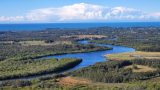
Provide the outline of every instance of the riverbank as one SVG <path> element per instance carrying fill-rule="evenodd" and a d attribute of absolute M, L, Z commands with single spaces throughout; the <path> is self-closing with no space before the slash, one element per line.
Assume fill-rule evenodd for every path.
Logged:
<path fill-rule="evenodd" d="M 101 48 L 89 50 L 85 51 L 87 50 L 82 51 L 81 49 L 81 51 L 77 51 L 67 52 L 61 53 L 51 54 L 38 56 L 30 58 L 28 59 L 39 59 L 51 56 L 54 56 L 68 54 L 73 54 L 82 53 L 86 53 L 95 52 L 108 50 L 112 50 L 114 48 L 108 47 L 101 47 Z"/>
<path fill-rule="evenodd" d="M 37 59 L 49 56 L 57 55 L 68 54 L 81 53 L 88 52 L 101 51 L 106 50 L 110 50 L 113 48 L 107 47 L 98 46 L 92 45 L 87 45 L 77 44 L 65 45 L 61 45 L 45 46 L 36 45 L 26 46 L 14 44 L 10 44 L 12 45 L 0 45 L 1 46 L 3 47 L 0 47 L 2 50 L 2 56 L 0 57 L 0 61 L 7 60 L 22 60 L 33 59 Z M 8 48 L 8 50 L 4 50 L 4 48 Z M 11 52 L 13 53 L 10 53 Z"/>
<path fill-rule="evenodd" d="M 122 90 L 120 89 L 129 90 L 139 89 L 150 90 L 158 90 L 160 87 L 160 78 L 158 77 L 159 69 L 160 69 L 159 66 L 160 61 L 154 60 L 138 60 L 136 61 L 132 60 L 128 61 L 114 61 L 104 62 L 98 63 L 89 67 L 83 68 L 70 73 L 65 75 L 59 75 L 50 77 L 46 77 L 37 79 L 30 80 L 25 80 L 5 81 L 1 83 L 0 84 L 0 89 L 7 89 L 5 90 L 11 89 L 22 90 L 26 89 L 37 90 L 46 89 L 61 90 L 59 89 L 66 90 L 73 90 L 77 89 L 88 90 L 98 90 L 96 89 L 103 90 L 111 90 L 109 89 L 118 90 Z M 131 65 L 136 65 L 136 64 L 140 65 L 144 65 L 149 67 L 156 68 L 156 71 L 138 72 L 138 73 L 133 70 L 128 68 L 125 68 Z M 86 75 L 89 74 L 91 75 Z"/>
<path fill-rule="evenodd" d="M 108 45 L 97 46 L 97 44 L 95 44 L 93 45 L 102 49 L 101 51 L 100 49 L 96 50 L 94 49 L 87 52 L 85 51 L 80 53 L 80 52 L 78 53 L 74 51 L 73 53 L 65 54 L 59 54 L 51 56 L 45 56 L 37 58 L 36 59 L 35 61 L 43 61 L 44 63 L 48 62 L 44 59 L 48 59 L 57 58 L 59 59 L 64 58 L 80 58 L 84 60 L 80 62 L 82 63 L 80 63 L 75 65 L 74 68 L 70 68 L 71 70 L 75 70 L 83 67 L 88 67 L 86 66 L 92 65 L 98 62 L 104 62 L 105 60 L 105 58 L 101 55 L 107 53 L 112 53 L 123 52 L 128 51 L 132 50 L 132 49 L 124 47 L 117 46 L 113 46 L 112 49 L 107 46 Z M 18 65 L 17 63 L 18 61 L 20 66 L 16 66 L 20 68 L 25 67 L 26 63 L 33 64 L 31 63 L 35 60 L 31 59 L 32 60 L 27 59 L 29 60 L 9 60 L 8 59 L 8 63 L 12 63 L 13 62 L 17 64 L 13 64 L 13 66 Z M 31 76 L 31 74 L 16 76 L 14 76 L 14 79 L 18 79 L 26 77 L 27 79 L 32 78 L 33 80 L 32 76 L 34 76 L 36 79 L 36 76 L 38 76 L 52 73 L 57 73 L 52 71 L 50 72 L 49 70 L 49 72 L 44 69 L 45 70 L 45 74 L 42 72 L 39 74 L 35 73 L 37 74 L 32 74 Z M 78 43 L 82 44 L 89 44 L 89 42 L 85 40 Z M 6 62 L 7 65 L 7 62 L 7 61 L 3 61 L 0 63 L 5 62 Z M 57 63 L 51 63 L 54 65 Z M 12 65 L 8 65 L 6 67 L 8 66 L 12 66 Z M 7 79 L 8 77 L 7 78 L 3 78 L 3 79 Z M 65 68 L 67 69 L 70 67 Z M 4 67 L 5 66 L 1 65 L 2 66 Z M 25 72 L 25 71 L 26 70 L 22 71 Z M 38 71 L 36 70 L 35 70 L 36 72 Z M 11 79 L 10 77 L 9 79 Z M 123 50 L 124 48 L 124 51 Z M 118 51 L 119 50 L 121 51 Z"/>
<path fill-rule="evenodd" d="M 131 52 L 116 54 L 109 54 L 105 55 L 106 58 L 110 60 L 129 60 L 142 59 L 147 59 L 145 60 L 149 59 L 147 60 L 153 59 L 160 60 L 160 52 L 147 52 L 137 51 L 135 52 Z"/>
<path fill-rule="evenodd" d="M 15 61 L 10 61 L 12 60 L 1 62 L 0 65 L 0 70 L 1 68 L 0 75 L 0 80 L 5 80 L 18 79 L 26 77 L 33 77 L 41 75 L 43 75 L 51 73 L 57 73 L 62 72 L 69 69 L 74 67 L 81 63 L 82 61 L 82 59 L 70 58 L 64 58 L 59 60 L 52 58 L 54 59 L 49 59 L 35 60 L 31 60 Z"/>

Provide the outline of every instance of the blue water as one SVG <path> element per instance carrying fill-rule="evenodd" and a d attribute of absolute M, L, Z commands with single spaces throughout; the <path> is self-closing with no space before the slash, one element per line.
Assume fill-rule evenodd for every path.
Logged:
<path fill-rule="evenodd" d="M 43 30 L 47 28 L 85 28 L 100 27 L 108 26 L 111 27 L 160 27 L 160 22 L 117 22 L 117 23 L 115 22 L 113 23 L 50 23 L 34 24 L 0 24 L 0 31 L 21 31 L 28 30 L 32 31 L 37 30 Z"/>
<path fill-rule="evenodd" d="M 113 48 L 112 50 L 98 51 L 85 53 L 81 53 L 67 54 L 59 55 L 47 56 L 40 59 L 56 58 L 60 59 L 61 58 L 81 58 L 83 60 L 80 64 L 73 68 L 65 71 L 64 72 L 72 71 L 75 70 L 85 67 L 92 65 L 98 62 L 103 62 L 107 61 L 107 58 L 103 56 L 105 55 L 108 54 L 122 53 L 125 52 L 134 52 L 135 50 L 135 49 L 127 47 L 119 46 L 112 45 L 102 44 L 96 44 L 94 45 L 101 46 L 108 46 Z M 49 76 L 55 75 L 57 73 L 51 73 L 49 74 L 41 75 L 26 77 L 11 79 L 12 80 L 31 80 L 38 77 Z M 83 41 L 79 41 L 79 43 L 84 44 L 86 44 L 90 43 L 86 40 L 81 40 Z M 64 73 L 62 72 L 61 72 L 59 73 Z M 1 84 L 1 80 L 0 82 Z"/>
<path fill-rule="evenodd" d="M 114 48 L 111 50 L 99 51 L 93 52 L 83 53 L 67 54 L 60 55 L 48 56 L 44 58 L 59 58 L 57 59 L 64 58 L 81 58 L 83 61 L 77 66 L 69 70 L 69 71 L 71 70 L 75 70 L 80 68 L 89 66 L 94 64 L 98 62 L 103 62 L 107 60 L 104 56 L 104 55 L 109 54 L 121 53 L 126 52 L 131 52 L 135 51 L 135 49 L 127 47 L 119 46 L 111 45 L 101 44 L 97 44 L 95 45 L 102 46 L 108 46 Z M 88 41 L 84 40 L 83 41 L 79 41 L 79 43 L 84 44 L 88 44 Z"/>

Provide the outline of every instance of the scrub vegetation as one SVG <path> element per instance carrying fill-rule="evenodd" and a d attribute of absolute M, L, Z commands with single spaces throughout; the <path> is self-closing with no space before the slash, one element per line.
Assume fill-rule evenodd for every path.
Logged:
<path fill-rule="evenodd" d="M 33 76 L 45 74 L 51 73 L 55 73 L 63 71 L 71 68 L 77 65 L 82 61 L 81 59 L 69 58 L 64 58 L 59 60 L 55 59 L 48 59 L 44 60 L 46 59 L 38 60 L 18 60 L 20 61 L 11 60 L 1 61 L 0 64 L 0 80 L 11 79 L 20 78 L 22 77 Z"/>
<path fill-rule="evenodd" d="M 5 90 L 160 90 L 160 61 L 159 57 L 160 45 L 160 27 L 134 27 L 122 28 L 100 27 L 97 28 L 79 29 L 48 29 L 40 31 L 30 31 L 18 32 L 8 31 L 0 32 L 0 89 Z M 97 43 L 119 45 L 132 47 L 139 51 L 134 52 L 110 55 L 106 55 L 108 61 L 104 62 L 99 62 L 94 65 L 87 67 L 81 68 L 75 71 L 59 73 L 60 72 L 70 69 L 81 63 L 82 59 L 72 58 L 64 58 L 59 60 L 55 58 L 51 59 L 44 59 L 41 57 L 52 55 L 62 54 L 69 53 L 76 53 L 106 50 L 113 49 L 108 47 L 96 46 L 92 43 Z M 80 44 L 76 42 L 79 40 L 85 40 L 90 40 L 91 44 Z M 23 78 L 27 78 L 32 76 L 37 78 L 29 79 L 20 79 Z M 51 76 L 50 73 L 55 73 Z M 46 76 L 40 76 L 44 74 Z"/>
<path fill-rule="evenodd" d="M 15 89 L 22 90 L 42 90 L 46 89 L 61 90 L 159 90 L 160 88 L 160 77 L 159 79 L 160 61 L 158 60 L 132 60 L 128 61 L 124 60 L 126 61 L 111 61 L 100 63 L 98 63 L 89 67 L 83 68 L 79 70 L 72 72 L 64 74 L 58 74 L 60 75 L 41 77 L 36 79 L 30 80 L 19 80 L 5 81 L 0 84 L 0 88 L 9 90 L 7 89 L 17 90 Z M 130 66 L 131 65 L 139 65 L 148 67 L 156 69 L 154 71 L 140 72 L 134 72 L 133 70 L 137 68 L 126 68 L 126 66 Z"/>
<path fill-rule="evenodd" d="M 43 45 L 29 45 L 25 46 L 18 43 L 14 43 L 12 44 L 0 44 L 0 52 L 1 50 L 0 57 L 0 61 L 7 60 L 5 59 L 19 60 L 23 60 L 37 58 L 45 56 L 61 54 L 70 53 L 87 52 L 103 50 L 112 49 L 107 47 L 103 47 L 92 45 L 87 45 L 75 44 L 73 43 L 69 45 L 67 44 L 50 45 L 45 46 Z"/>
<path fill-rule="evenodd" d="M 112 61 L 100 63 L 98 63 L 94 65 L 89 67 L 83 68 L 72 73 L 73 76 L 75 76 L 87 78 L 97 82 L 115 83 L 122 83 L 131 81 L 136 80 L 144 80 L 149 79 L 155 77 L 159 77 L 160 75 L 160 60 L 148 60 L 142 59 L 144 60 L 138 60 L 122 61 Z M 153 68 L 154 69 L 148 72 L 135 72 L 135 69 L 137 69 L 140 67 L 134 68 L 127 68 L 126 70 L 126 66 L 130 66 L 131 65 L 142 65 L 144 66 Z"/>

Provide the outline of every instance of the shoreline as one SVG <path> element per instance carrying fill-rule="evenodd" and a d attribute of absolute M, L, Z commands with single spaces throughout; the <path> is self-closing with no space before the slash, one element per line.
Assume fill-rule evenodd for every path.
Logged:
<path fill-rule="evenodd" d="M 95 50 L 83 51 L 79 51 L 67 52 L 63 53 L 51 54 L 38 56 L 32 57 L 28 57 L 20 59 L 19 60 L 33 59 L 38 59 L 51 56 L 60 55 L 68 54 L 72 54 L 85 53 L 95 52 L 100 51 L 112 50 L 114 48 L 107 48 L 105 49 Z M 14 60 L 14 59 L 13 58 L 13 60 Z"/>
<path fill-rule="evenodd" d="M 58 70 L 54 70 L 54 69 L 50 71 L 51 70 L 48 70 L 40 72 L 35 73 L 31 73 L 27 75 L 20 76 L 16 75 L 11 77 L 10 76 L 4 77 L 6 78 L 1 77 L 0 80 L 1 81 L 16 80 L 21 80 L 25 79 L 29 80 L 33 78 L 38 78 L 39 77 L 40 78 L 44 76 L 44 75 L 48 75 L 51 74 L 55 75 L 64 74 L 61 72 L 64 72 L 75 67 L 80 64 L 83 60 L 81 59 L 78 60 L 80 61 L 72 62 L 71 63 L 64 65 L 66 66 L 64 67 L 69 66 L 68 68 L 61 67 L 55 68 Z M 61 71 L 57 71 L 62 68 L 63 68 L 65 69 Z"/>

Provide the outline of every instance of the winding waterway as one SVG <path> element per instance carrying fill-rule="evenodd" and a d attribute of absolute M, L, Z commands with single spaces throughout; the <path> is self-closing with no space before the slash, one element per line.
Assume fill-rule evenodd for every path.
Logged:
<path fill-rule="evenodd" d="M 46 59 L 51 58 L 59 58 L 57 59 L 64 58 L 81 58 L 83 60 L 80 64 L 73 68 L 65 71 L 66 73 L 66 71 L 70 71 L 75 70 L 80 68 L 89 66 L 94 64 L 98 62 L 103 62 L 107 60 L 107 58 L 103 55 L 110 54 L 120 53 L 127 52 L 134 52 L 135 50 L 135 49 L 127 47 L 122 46 L 118 46 L 105 44 L 96 44 L 94 45 L 101 46 L 105 46 L 114 48 L 112 50 L 96 51 L 92 52 L 80 53 L 64 54 L 60 55 L 47 56 L 40 59 L 48 58 Z M 27 77 L 17 78 L 16 78 L 10 80 L 15 80 L 19 79 L 22 80 L 26 79 L 28 80 L 33 79 L 37 77 L 45 76 L 46 74 L 45 75 L 40 75 Z M 81 40 L 83 41 L 77 41 L 81 44 L 88 44 L 90 43 L 86 40 Z M 51 74 L 47 74 L 48 75 L 53 75 L 56 73 L 49 73 Z M 61 73 L 63 73 L 62 71 Z"/>
<path fill-rule="evenodd" d="M 135 49 L 127 47 L 122 46 L 118 46 L 105 44 L 96 44 L 94 45 L 101 46 L 106 46 L 114 48 L 112 50 L 98 51 L 93 52 L 81 53 L 68 54 L 58 55 L 43 57 L 46 58 L 56 58 L 60 59 L 61 58 L 81 58 L 83 60 L 80 64 L 73 68 L 68 71 L 72 70 L 75 70 L 80 68 L 89 66 L 94 64 L 98 62 L 103 62 L 107 60 L 107 58 L 103 55 L 110 54 L 120 53 L 127 52 L 131 52 L 135 51 Z M 88 44 L 90 43 L 86 40 L 81 40 L 83 41 L 77 41 L 81 44 Z"/>

